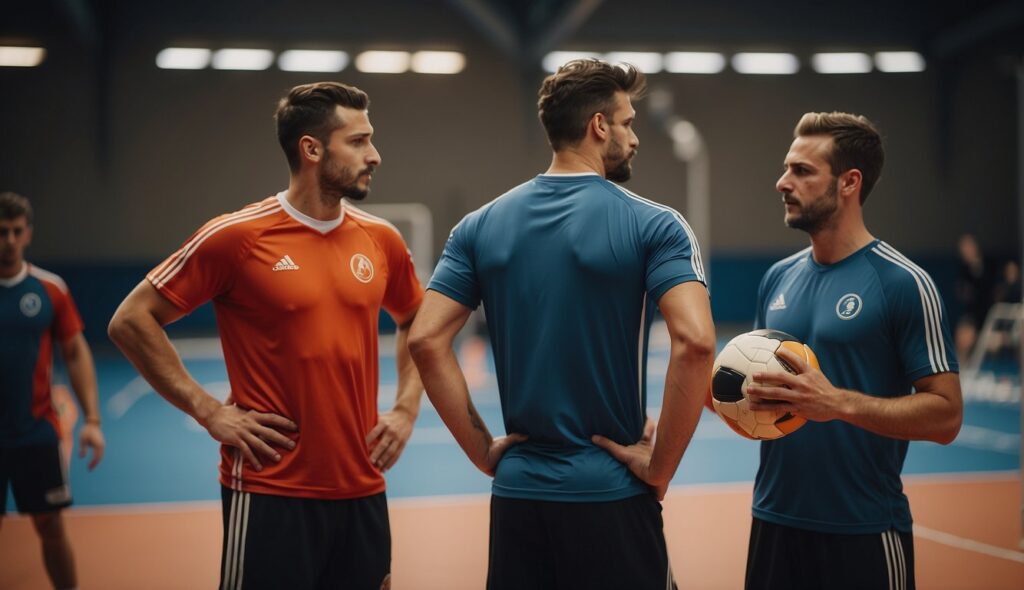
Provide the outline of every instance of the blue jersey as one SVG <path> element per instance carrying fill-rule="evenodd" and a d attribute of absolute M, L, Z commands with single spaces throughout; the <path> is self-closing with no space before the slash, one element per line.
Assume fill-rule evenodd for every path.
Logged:
<path fill-rule="evenodd" d="M 760 285 L 755 327 L 777 329 L 790 334 L 809 345 L 816 354 L 822 371 L 835 386 L 881 397 L 898 397 L 912 394 L 914 381 L 930 375 L 958 370 L 943 303 L 929 275 L 887 243 L 877 240 L 832 266 L 815 263 L 809 248 L 775 264 L 766 274 Z M 881 436 L 839 420 L 821 423 L 809 421 L 804 427 L 780 440 L 761 442 L 761 463 L 755 480 L 753 511 L 756 518 L 782 525 L 828 533 L 871 534 L 895 528 L 907 532 L 911 529 L 911 515 L 900 477 L 909 442 Z"/>
<path fill-rule="evenodd" d="M 492 493 L 509 498 L 581 502 L 610 501 L 645 493 L 649 488 L 610 455 L 590 442 L 591 435 L 600 434 L 626 445 L 640 440 L 645 419 L 646 347 L 654 304 L 672 287 L 687 281 L 705 281 L 698 248 L 689 228 L 678 212 L 642 198 L 594 174 L 580 175 L 540 175 L 467 216 L 454 228 L 429 287 L 473 309 L 483 302 L 495 359 L 505 431 L 526 434 L 530 440 L 511 448 L 498 464 Z"/>
<path fill-rule="evenodd" d="M 21 272 L 11 279 L 0 279 L 0 446 L 5 448 L 27 446 L 57 444 L 60 430 L 58 419 L 50 398 L 54 343 L 64 342 L 81 332 L 82 322 L 65 283 L 56 275 L 25 263 Z"/>

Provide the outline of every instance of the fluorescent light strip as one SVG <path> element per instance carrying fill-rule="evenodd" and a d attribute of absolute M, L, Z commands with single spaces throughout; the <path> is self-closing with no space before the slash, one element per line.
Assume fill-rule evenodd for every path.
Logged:
<path fill-rule="evenodd" d="M 340 72 L 348 65 L 349 59 L 348 54 L 342 51 L 312 50 L 288 50 L 279 54 L 277 62 L 279 68 L 284 71 L 297 72 Z"/>
<path fill-rule="evenodd" d="M 816 72 L 826 74 L 848 74 L 867 73 L 872 70 L 872 60 L 866 53 L 852 52 L 843 53 L 817 53 L 812 56 L 812 67 Z"/>
<path fill-rule="evenodd" d="M 451 51 L 418 51 L 411 56 L 411 68 L 414 72 L 428 74 L 456 74 L 460 72 L 465 68 L 466 60 L 463 53 Z"/>
<path fill-rule="evenodd" d="M 570 61 L 578 59 L 601 59 L 601 54 L 595 52 L 577 51 L 555 51 L 547 54 L 542 61 L 542 66 L 545 71 L 552 73 L 556 72 L 562 66 Z"/>
<path fill-rule="evenodd" d="M 721 72 L 725 68 L 726 60 L 722 54 L 713 52 L 672 52 L 665 55 L 664 67 L 667 72 L 674 73 L 699 74 L 713 74 Z"/>
<path fill-rule="evenodd" d="M 659 73 L 663 68 L 663 57 L 660 53 L 646 52 L 610 52 L 603 57 L 607 62 L 615 64 L 622 63 L 626 63 L 634 65 L 637 69 L 646 74 Z"/>
<path fill-rule="evenodd" d="M 907 51 L 893 51 L 891 52 L 879 52 L 875 54 L 875 65 L 880 71 L 889 73 L 908 72 L 919 72 L 925 69 L 926 64 L 923 56 L 917 52 Z"/>
<path fill-rule="evenodd" d="M 266 49 L 252 49 L 226 48 L 217 51 L 213 54 L 212 65 L 214 69 L 225 70 L 264 70 L 270 67 L 274 58 L 273 52 Z"/>
<path fill-rule="evenodd" d="M 208 66 L 211 58 L 211 50 L 203 48 L 191 48 L 169 47 L 160 51 L 156 58 L 156 65 L 162 69 L 178 69 L 195 70 L 202 69 Z"/>
<path fill-rule="evenodd" d="M 0 67 L 36 67 L 44 60 L 46 53 L 46 49 L 39 47 L 0 46 Z"/>
<path fill-rule="evenodd" d="M 732 58 L 731 62 L 732 66 L 737 72 L 745 74 L 776 75 L 795 74 L 799 69 L 799 62 L 794 54 L 786 53 L 737 53 Z"/>
<path fill-rule="evenodd" d="M 409 69 L 411 57 L 409 53 L 404 51 L 366 51 L 361 53 L 356 57 L 355 64 L 357 69 L 362 72 L 369 73 L 401 73 L 405 72 Z"/>

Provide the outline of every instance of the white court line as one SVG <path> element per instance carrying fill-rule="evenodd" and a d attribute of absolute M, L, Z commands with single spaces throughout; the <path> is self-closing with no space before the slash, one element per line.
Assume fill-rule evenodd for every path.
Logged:
<path fill-rule="evenodd" d="M 913 527 L 914 536 L 956 548 L 1024 564 L 1024 552 L 1015 551 L 983 543 L 948 533 L 921 526 L 915 523 Z"/>

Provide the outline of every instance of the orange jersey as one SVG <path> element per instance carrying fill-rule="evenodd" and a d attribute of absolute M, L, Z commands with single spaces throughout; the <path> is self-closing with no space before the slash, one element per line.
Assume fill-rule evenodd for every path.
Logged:
<path fill-rule="evenodd" d="M 208 300 L 213 300 L 234 403 L 243 408 L 282 415 L 299 424 L 295 450 L 281 450 L 281 462 L 266 461 L 260 473 L 250 467 L 233 447 L 221 446 L 220 480 L 225 486 L 248 492 L 326 499 L 357 498 L 379 493 L 386 487 L 382 474 L 370 463 L 365 437 L 377 422 L 378 350 L 378 318 L 381 307 L 400 317 L 419 307 L 423 292 L 404 241 L 392 225 L 344 203 L 340 220 L 317 221 L 292 208 L 283 192 L 236 212 L 218 217 L 203 226 L 181 248 L 146 276 L 162 295 L 187 313 Z"/>

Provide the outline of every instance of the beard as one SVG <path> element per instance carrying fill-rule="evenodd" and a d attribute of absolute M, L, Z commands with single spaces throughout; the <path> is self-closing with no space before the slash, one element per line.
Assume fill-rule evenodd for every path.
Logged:
<path fill-rule="evenodd" d="M 830 225 L 838 208 L 838 199 L 837 195 L 838 179 L 833 179 L 827 190 L 809 205 L 799 205 L 800 215 L 786 219 L 785 223 L 788 227 L 804 231 L 810 234 L 814 234 Z M 784 195 L 784 199 L 791 198 L 788 193 Z"/>
<path fill-rule="evenodd" d="M 608 151 L 604 156 L 605 175 L 606 179 L 615 182 L 627 182 L 631 177 L 631 161 L 636 151 L 627 156 L 626 151 L 621 144 L 613 141 L 609 145 Z"/>
<path fill-rule="evenodd" d="M 361 201 L 369 195 L 369 186 L 363 187 L 359 186 L 358 182 L 363 175 L 370 174 L 374 171 L 374 166 L 369 166 L 361 171 L 355 172 L 349 168 L 335 164 L 330 160 L 326 160 L 318 172 L 318 183 L 322 196 L 333 201 L 340 201 L 342 197 L 355 201 Z"/>

